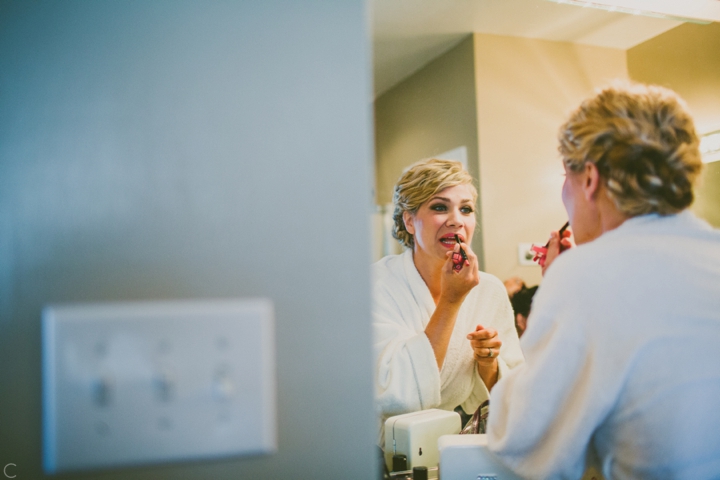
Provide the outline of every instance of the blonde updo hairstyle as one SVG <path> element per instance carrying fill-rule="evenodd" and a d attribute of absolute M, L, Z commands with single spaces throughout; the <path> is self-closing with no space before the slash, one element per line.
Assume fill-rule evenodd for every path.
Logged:
<path fill-rule="evenodd" d="M 683 101 L 672 91 L 661 87 L 622 83 L 606 88 L 582 103 L 561 128 L 559 135 L 559 151 L 567 168 L 574 172 L 582 172 L 587 161 L 595 164 L 609 196 L 619 210 L 628 217 L 652 213 L 664 215 L 676 213 L 688 207 L 693 202 L 693 186 L 702 168 L 699 142 L 692 119 Z"/>
<path fill-rule="evenodd" d="M 472 177 L 460 162 L 440 159 L 430 159 L 416 163 L 405 170 L 395 185 L 393 193 L 393 201 L 394 207 L 393 218 L 394 222 L 392 234 L 402 245 L 408 248 L 414 248 L 414 238 L 406 229 L 402 213 L 406 211 L 412 215 L 416 214 L 420 207 L 437 193 L 447 188 L 462 185 L 469 185 L 473 196 L 472 200 L 474 205 L 477 199 L 477 191 L 473 183 Z"/>

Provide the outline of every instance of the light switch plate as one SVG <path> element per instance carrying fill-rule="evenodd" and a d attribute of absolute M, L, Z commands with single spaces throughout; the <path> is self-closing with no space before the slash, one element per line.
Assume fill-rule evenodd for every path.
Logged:
<path fill-rule="evenodd" d="M 518 243 L 518 264 L 522 266 L 537 266 L 538 264 L 533 261 L 534 253 L 530 250 L 534 243 Z"/>
<path fill-rule="evenodd" d="M 240 300 L 149 302 L 50 306 L 43 310 L 43 463 L 46 473 L 256 454 L 273 453 L 277 448 L 274 321 L 272 303 L 265 299 Z"/>

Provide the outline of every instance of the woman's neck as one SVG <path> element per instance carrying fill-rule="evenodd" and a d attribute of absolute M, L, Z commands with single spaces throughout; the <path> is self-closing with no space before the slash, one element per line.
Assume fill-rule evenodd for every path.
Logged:
<path fill-rule="evenodd" d="M 443 263 L 437 259 L 429 257 L 420 253 L 414 248 L 412 253 L 413 255 L 413 261 L 416 269 L 427 286 L 436 305 L 438 303 L 441 291 L 441 287 L 440 282 Z"/>
<path fill-rule="evenodd" d="M 598 209 L 600 220 L 601 235 L 618 227 L 628 219 L 629 217 L 621 212 L 607 194 L 598 197 Z"/>

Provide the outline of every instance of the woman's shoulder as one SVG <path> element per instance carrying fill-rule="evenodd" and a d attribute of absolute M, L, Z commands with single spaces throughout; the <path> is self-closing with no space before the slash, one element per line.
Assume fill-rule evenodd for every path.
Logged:
<path fill-rule="evenodd" d="M 399 254 L 386 255 L 379 260 L 371 264 L 371 272 L 374 274 L 380 274 L 388 272 L 393 272 L 397 271 L 402 270 L 403 260 L 404 253 Z"/>
<path fill-rule="evenodd" d="M 405 268 L 404 266 L 406 253 L 402 253 L 400 254 L 388 255 L 382 258 L 371 265 L 371 277 L 373 285 L 377 288 L 387 284 L 396 284 L 405 277 Z"/>
<path fill-rule="evenodd" d="M 499 278 L 492 274 L 483 271 L 479 271 L 480 280 L 478 288 L 491 292 L 499 292 L 507 296 L 507 291 L 503 283 Z"/>

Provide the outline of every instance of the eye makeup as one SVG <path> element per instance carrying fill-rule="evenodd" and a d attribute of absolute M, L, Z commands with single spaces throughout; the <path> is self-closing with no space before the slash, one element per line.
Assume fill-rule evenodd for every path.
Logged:
<path fill-rule="evenodd" d="M 453 253 L 453 262 L 454 264 L 453 269 L 458 273 L 463 267 L 468 258 L 467 259 L 467 255 L 461 246 L 458 253 Z M 459 235 L 455 234 L 455 239 L 458 244 L 462 243 L 461 242 L 459 236 Z"/>

